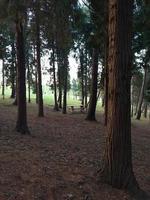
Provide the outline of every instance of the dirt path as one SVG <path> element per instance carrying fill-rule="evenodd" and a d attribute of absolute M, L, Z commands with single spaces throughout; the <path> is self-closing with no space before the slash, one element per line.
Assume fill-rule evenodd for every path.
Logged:
<path fill-rule="evenodd" d="M 106 185 L 98 185 L 96 182 L 95 174 L 99 167 L 103 152 L 105 139 L 105 132 L 102 123 L 102 117 L 98 116 L 98 122 L 90 123 L 84 120 L 85 116 L 84 114 L 71 114 L 63 115 L 60 113 L 52 112 L 50 108 L 45 108 L 46 114 L 44 118 L 36 118 L 36 107 L 32 105 L 28 107 L 29 114 L 28 121 L 32 136 L 23 136 L 13 130 L 15 126 L 16 114 L 16 108 L 8 105 L 0 106 L 0 187 L 0 200 L 130 200 L 129 196 L 123 192 L 112 188 Z M 141 187 L 148 192 L 150 192 L 150 161 L 149 157 L 150 151 L 150 124 L 146 123 L 142 125 L 136 122 L 132 124 L 133 130 L 133 156 L 134 170 Z"/>

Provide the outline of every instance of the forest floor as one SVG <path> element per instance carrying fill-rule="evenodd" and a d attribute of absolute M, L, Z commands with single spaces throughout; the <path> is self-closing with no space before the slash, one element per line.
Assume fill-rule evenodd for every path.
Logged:
<path fill-rule="evenodd" d="M 28 122 L 31 133 L 31 136 L 21 135 L 14 130 L 16 119 L 16 107 L 8 104 L 4 105 L 0 104 L 0 200 L 129 200 L 131 199 L 128 194 L 122 191 L 112 188 L 108 185 L 97 183 L 95 174 L 100 167 L 102 157 L 105 143 L 105 130 L 103 124 L 103 118 L 101 114 L 97 115 L 98 122 L 88 122 L 84 120 L 86 114 L 69 114 L 65 115 L 52 111 L 52 108 L 45 107 L 45 118 L 37 118 L 37 109 L 35 105 L 28 106 Z M 150 121 L 139 122 L 135 121 L 132 124 L 133 156 L 134 172 L 139 183 L 142 189 L 150 193 L 150 125 Z"/>

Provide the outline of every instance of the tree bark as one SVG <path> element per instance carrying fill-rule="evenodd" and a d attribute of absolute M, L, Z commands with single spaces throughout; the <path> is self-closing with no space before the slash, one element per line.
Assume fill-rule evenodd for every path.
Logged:
<path fill-rule="evenodd" d="M 133 85 L 132 81 L 133 82 L 131 77 L 131 117 L 133 117 L 134 113 L 134 109 L 133 96 Z"/>
<path fill-rule="evenodd" d="M 21 133 L 24 134 L 28 133 L 29 135 L 29 130 L 27 124 L 27 118 L 26 101 L 26 86 L 25 75 L 26 77 L 25 60 L 24 43 L 23 31 L 23 27 L 22 23 L 18 18 L 16 21 L 16 33 L 17 51 L 17 87 L 18 91 L 17 93 L 18 111 L 16 127 L 16 130 Z"/>
<path fill-rule="evenodd" d="M 28 86 L 28 103 L 31 103 L 31 77 L 30 70 L 29 61 L 27 65 L 28 72 L 27 72 Z"/>
<path fill-rule="evenodd" d="M 39 88 L 37 88 L 38 94 L 38 115 L 39 117 L 43 117 L 44 115 L 43 102 L 43 98 L 42 83 L 41 65 L 41 57 L 40 52 L 41 48 L 40 33 L 39 17 L 39 4 L 37 1 L 36 13 L 35 11 L 36 19 L 36 45 L 37 61 L 37 69 L 38 83 L 37 87 Z"/>
<path fill-rule="evenodd" d="M 113 186 L 113 187 L 127 189 L 131 191 L 140 189 L 138 185 L 133 172 L 132 162 L 131 143 L 131 133 L 130 102 L 130 90 L 131 68 L 131 45 L 132 33 L 131 29 L 132 25 L 132 15 L 133 1 L 119 0 L 109 0 L 109 23 L 108 32 L 109 40 L 108 63 L 109 76 L 108 91 L 108 107 L 107 136 L 106 146 L 105 150 L 104 163 L 103 167 L 101 171 L 101 180 Z"/>
<path fill-rule="evenodd" d="M 92 80 L 91 93 L 89 106 L 88 113 L 86 119 L 87 120 L 93 121 L 96 120 L 95 114 L 97 101 L 97 85 L 98 69 L 98 64 L 99 50 L 95 47 L 93 50 L 93 56 L 92 60 L 93 58 L 92 69 Z"/>

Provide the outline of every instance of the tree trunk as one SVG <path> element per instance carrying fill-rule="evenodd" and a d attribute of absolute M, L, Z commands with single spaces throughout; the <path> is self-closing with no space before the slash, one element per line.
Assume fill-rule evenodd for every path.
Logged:
<path fill-rule="evenodd" d="M 16 91 L 15 82 L 16 74 L 15 73 L 16 69 L 15 60 L 15 50 L 14 41 L 11 46 L 12 47 L 11 54 L 12 59 L 11 72 L 11 94 L 10 98 L 13 98 L 14 100 Z"/>
<path fill-rule="evenodd" d="M 88 83 L 87 78 L 88 74 L 87 73 L 87 66 L 88 68 L 87 63 L 88 65 L 87 60 L 87 52 L 86 55 L 86 60 L 85 73 L 85 90 L 84 88 L 85 99 L 84 97 L 85 101 L 84 105 L 87 110 L 88 105 L 88 101 L 87 100 L 88 96 L 88 92 L 87 89 L 88 91 L 87 81 Z"/>
<path fill-rule="evenodd" d="M 133 171 L 132 163 L 131 146 L 131 130 L 130 107 L 130 89 L 131 67 L 131 40 L 132 36 L 131 32 L 132 20 L 132 13 L 133 1 L 119 0 L 109 0 L 109 26 L 108 31 L 109 41 L 108 64 L 109 75 L 108 92 L 108 106 L 107 133 L 107 137 L 103 168 L 101 172 L 101 180 L 117 188 L 121 188 L 130 190 L 139 189 L 138 185 L 135 178 Z"/>
<path fill-rule="evenodd" d="M 104 91 L 104 110 L 105 116 L 104 121 L 104 125 L 107 126 L 108 114 L 108 84 L 109 80 L 108 71 L 108 67 L 107 56 L 106 54 L 105 67 L 105 81 L 104 86 L 105 84 Z"/>
<path fill-rule="evenodd" d="M 37 88 L 38 94 L 38 115 L 39 117 L 43 117 L 44 116 L 43 103 L 43 98 L 42 83 L 41 65 L 41 57 L 40 52 L 41 48 L 40 33 L 39 17 L 39 6 L 37 2 L 37 6 L 35 14 L 36 16 L 36 46 L 37 62 L 37 71 L 38 83 L 37 87 L 39 88 Z"/>
<path fill-rule="evenodd" d="M 104 104 L 104 115 L 105 113 L 104 120 L 104 125 L 107 126 L 108 114 L 108 84 L 109 80 L 108 69 L 108 44 L 109 46 L 108 41 L 109 43 L 108 38 L 109 40 L 108 35 L 108 0 L 106 0 L 105 3 L 106 16 L 105 17 L 106 21 L 105 32 L 105 41 L 106 39 L 105 46 L 105 72 L 104 87 L 104 97 L 105 95 Z"/>
<path fill-rule="evenodd" d="M 62 113 L 65 114 L 67 113 L 67 90 L 68 76 L 68 57 L 69 56 L 65 55 L 64 62 L 64 86 L 63 93 L 64 91 L 63 98 L 63 106 Z"/>
<path fill-rule="evenodd" d="M 56 79 L 55 66 L 55 55 L 54 46 L 53 49 L 53 53 L 52 58 L 53 64 L 52 62 L 53 66 L 53 76 L 54 90 L 54 109 L 55 111 L 59 111 L 57 100 L 57 90 Z"/>
<path fill-rule="evenodd" d="M 23 28 L 22 22 L 17 19 L 16 22 L 16 33 L 17 51 L 17 86 L 18 92 L 17 92 L 18 110 L 17 120 L 16 129 L 17 131 L 22 133 L 23 134 L 29 133 L 28 127 L 27 124 L 27 119 L 26 102 L 26 86 L 25 77 L 26 75 L 25 70 L 26 72 L 25 65 L 25 60 L 24 45 Z"/>
<path fill-rule="evenodd" d="M 60 60 L 62 59 L 59 58 L 60 56 L 58 53 L 58 83 L 59 87 L 58 85 L 59 92 L 58 99 L 58 104 L 60 105 L 58 105 L 61 110 L 62 108 L 62 76 L 61 78 L 62 74 L 62 68 L 61 70 L 62 64 Z"/>
<path fill-rule="evenodd" d="M 28 84 L 28 103 L 31 103 L 31 77 L 30 70 L 29 61 L 27 65 L 29 66 L 27 66 L 28 70 L 27 74 Z"/>
<path fill-rule="evenodd" d="M 131 117 L 133 117 L 134 113 L 134 109 L 133 96 L 133 85 L 132 81 L 133 82 L 131 77 Z"/>
<path fill-rule="evenodd" d="M 2 61 L 2 94 L 4 100 L 5 97 L 5 69 L 4 58 Z"/>
<path fill-rule="evenodd" d="M 144 106 L 144 118 L 147 118 L 148 105 L 147 101 L 145 101 Z"/>
<path fill-rule="evenodd" d="M 13 103 L 13 105 L 17 106 L 18 104 L 18 70 L 17 61 L 15 62 L 16 68 L 16 80 L 15 93 L 15 99 Z"/>
<path fill-rule="evenodd" d="M 93 56 L 92 60 L 93 58 L 92 69 L 92 80 L 91 93 L 89 106 L 88 113 L 86 119 L 87 120 L 93 121 L 96 120 L 95 115 L 97 100 L 97 85 L 98 69 L 98 64 L 99 50 L 96 48 L 94 48 L 93 51 Z"/>
<path fill-rule="evenodd" d="M 83 58 L 84 54 L 83 56 L 83 52 L 81 52 L 80 59 L 81 75 L 81 105 L 85 106 L 84 105 L 84 71 Z"/>
<path fill-rule="evenodd" d="M 146 84 L 147 73 L 148 71 L 146 66 L 144 69 L 144 75 L 141 88 L 139 99 L 138 104 L 137 110 L 137 114 L 136 119 L 139 120 L 140 120 L 142 111 L 142 106 L 144 97 L 144 93 Z"/>

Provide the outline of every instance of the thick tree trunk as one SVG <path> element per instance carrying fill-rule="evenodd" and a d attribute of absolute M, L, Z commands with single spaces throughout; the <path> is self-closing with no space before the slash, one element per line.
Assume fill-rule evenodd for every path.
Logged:
<path fill-rule="evenodd" d="M 27 119 L 26 102 L 26 84 L 25 77 L 26 75 L 25 70 L 26 72 L 25 66 L 25 62 L 24 45 L 23 28 L 22 22 L 18 20 L 16 22 L 16 29 L 17 53 L 17 86 L 18 92 L 17 92 L 18 110 L 17 120 L 16 129 L 17 131 L 22 133 L 23 134 L 29 133 L 28 127 L 27 124 Z"/>
<path fill-rule="evenodd" d="M 67 85 L 68 81 L 68 57 L 69 56 L 65 55 L 64 62 L 64 86 L 63 93 L 64 91 L 63 98 L 63 106 L 62 113 L 65 114 L 67 113 L 67 87 L 68 83 Z"/>
<path fill-rule="evenodd" d="M 43 117 L 44 116 L 43 101 L 43 97 L 42 84 L 42 80 L 41 65 L 41 57 L 40 52 L 41 48 L 40 33 L 39 17 L 39 6 L 37 2 L 37 6 L 35 14 L 36 14 L 36 46 L 37 62 L 37 71 L 38 83 L 37 87 L 38 86 L 37 90 L 38 92 L 38 115 L 39 117 Z"/>
<path fill-rule="evenodd" d="M 139 189 L 138 185 L 135 178 L 133 171 L 132 163 L 131 142 L 131 130 L 130 107 L 130 89 L 131 67 L 131 41 L 132 11 L 133 1 L 119 0 L 109 0 L 109 26 L 108 30 L 109 42 L 108 63 L 109 75 L 108 95 L 109 97 L 108 102 L 108 106 L 107 133 L 107 139 L 104 160 L 104 164 L 103 168 L 101 172 L 101 180 L 117 188 L 122 188 L 130 190 L 134 190 Z"/>
<path fill-rule="evenodd" d="M 144 97 L 144 93 L 146 84 L 147 73 L 148 71 L 146 66 L 144 69 L 144 75 L 141 88 L 139 99 L 138 104 L 137 110 L 137 114 L 136 119 L 140 120 L 142 111 L 141 108 L 142 110 L 142 106 Z"/>
<path fill-rule="evenodd" d="M 86 119 L 87 120 L 93 121 L 96 120 L 95 114 L 97 101 L 97 85 L 98 69 L 98 64 L 99 50 L 96 48 L 94 48 L 93 51 L 92 72 L 92 80 L 91 93 L 89 107 Z"/>

